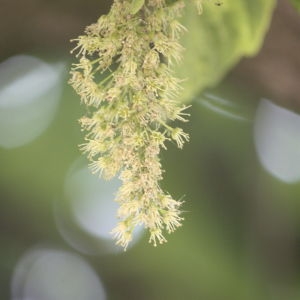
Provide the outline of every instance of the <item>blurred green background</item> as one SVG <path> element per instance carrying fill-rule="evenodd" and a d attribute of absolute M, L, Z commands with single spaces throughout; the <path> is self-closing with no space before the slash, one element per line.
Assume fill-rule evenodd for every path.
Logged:
<path fill-rule="evenodd" d="M 227 35 L 220 34 L 218 39 L 213 38 L 220 28 L 215 21 L 206 24 L 209 14 L 202 17 L 212 36 L 205 48 L 210 54 L 200 54 L 204 31 L 193 37 L 195 57 L 189 52 L 185 59 L 196 64 L 185 95 L 192 104 L 190 122 L 184 125 L 192 140 L 180 151 L 171 143 L 161 156 L 166 171 L 163 187 L 176 198 L 184 200 L 184 226 L 168 237 L 168 243 L 155 248 L 148 244 L 147 234 L 138 229 L 133 245 L 125 252 L 114 245 L 109 234 L 116 221 L 114 217 L 117 206 L 112 200 L 119 184 L 117 180 L 106 182 L 89 173 L 87 163 L 77 148 L 84 138 L 77 121 L 85 112 L 77 96 L 67 83 L 72 56 L 68 53 L 72 47 L 69 40 L 81 34 L 85 26 L 93 22 L 110 8 L 111 1 L 53 0 L 0 0 L 0 166 L 0 299 L 27 300 L 127 300 L 197 299 L 210 300 L 300 300 L 300 118 L 298 113 L 300 106 L 300 22 L 298 14 L 288 1 L 278 1 L 274 11 L 269 11 L 266 20 L 272 17 L 271 23 L 266 24 L 267 35 L 261 37 L 262 47 L 255 57 L 240 59 L 243 54 L 250 54 L 251 43 L 241 51 L 241 40 L 232 45 L 230 37 L 235 37 L 231 26 Z M 222 47 L 229 53 L 237 55 L 218 69 L 216 62 L 224 63 L 224 53 L 214 51 Z M 197 68 L 205 63 L 205 56 L 214 62 L 207 73 L 199 74 Z M 250 10 L 255 21 L 262 10 Z M 251 7 L 250 0 L 239 0 L 243 5 Z M 232 2 L 224 0 L 224 11 Z M 211 6 L 208 11 L 223 9 Z M 184 67 L 183 75 L 192 69 Z"/>

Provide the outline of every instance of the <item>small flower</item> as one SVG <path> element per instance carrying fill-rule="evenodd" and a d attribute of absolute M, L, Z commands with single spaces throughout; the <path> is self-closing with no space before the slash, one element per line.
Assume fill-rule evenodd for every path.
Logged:
<path fill-rule="evenodd" d="M 117 239 L 117 244 L 123 247 L 125 251 L 132 239 L 132 232 L 133 231 L 129 230 L 128 225 L 124 220 L 123 222 L 119 222 L 119 223 L 111 232 L 113 236 Z"/>
<path fill-rule="evenodd" d="M 167 241 L 163 235 L 161 229 L 156 228 L 154 229 L 150 229 L 150 234 L 149 243 L 154 243 L 152 244 L 156 247 L 157 245 L 157 241 L 160 244 L 162 244 L 166 242 L 167 242 Z"/>
<path fill-rule="evenodd" d="M 175 140 L 177 144 L 180 149 L 182 148 L 185 141 L 189 141 L 189 135 L 186 133 L 180 128 L 174 128 L 171 133 L 171 136 L 173 140 Z"/>
<path fill-rule="evenodd" d="M 166 228 L 169 233 L 170 233 L 176 230 L 176 228 L 181 226 L 181 221 L 182 223 L 183 218 L 178 215 L 178 211 L 174 210 L 175 211 L 170 210 L 168 211 L 166 211 L 165 216 L 164 214 L 163 220 L 166 225 Z"/>

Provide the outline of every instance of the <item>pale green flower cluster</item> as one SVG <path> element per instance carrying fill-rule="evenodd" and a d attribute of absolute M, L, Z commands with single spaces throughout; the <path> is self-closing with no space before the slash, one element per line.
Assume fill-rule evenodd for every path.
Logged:
<path fill-rule="evenodd" d="M 182 48 L 178 41 L 181 33 L 185 29 L 177 20 L 184 6 L 183 1 L 148 0 L 142 1 L 140 7 L 133 7 L 133 0 L 115 0 L 108 14 L 100 17 L 96 23 L 86 27 L 85 35 L 78 37 L 76 50 L 80 59 L 78 64 L 73 64 L 70 82 L 88 108 L 88 114 L 80 120 L 83 130 L 87 131 L 86 142 L 81 147 L 91 161 L 91 169 L 108 180 L 118 174 L 123 183 L 116 196 L 116 200 L 120 205 L 118 212 L 119 224 L 111 231 L 119 244 L 125 248 L 132 239 L 132 232 L 136 226 L 142 225 L 150 231 L 150 242 L 155 245 L 165 242 L 164 231 L 170 233 L 180 226 L 183 219 L 180 213 L 181 202 L 175 200 L 161 189 L 159 183 L 162 178 L 162 169 L 159 157 L 160 148 L 166 149 L 165 142 L 174 140 L 180 149 L 190 137 L 180 128 L 174 128 L 169 125 L 169 121 L 180 120 L 184 122 L 187 115 L 184 111 L 186 107 L 177 103 L 176 98 L 180 89 L 180 80 L 173 76 L 172 65 L 180 61 Z"/>

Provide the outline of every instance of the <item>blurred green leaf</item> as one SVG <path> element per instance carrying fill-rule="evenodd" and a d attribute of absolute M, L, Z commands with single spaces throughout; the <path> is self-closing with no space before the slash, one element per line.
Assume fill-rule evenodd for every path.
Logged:
<path fill-rule="evenodd" d="M 182 101 L 190 101 L 194 96 L 205 88 L 215 85 L 224 75 L 224 74 L 238 62 L 241 57 L 255 55 L 259 50 L 261 46 L 266 32 L 269 26 L 276 0 L 253 0 L 249 1 L 245 0 L 237 0 L 235 1 L 223 1 L 222 6 L 217 6 L 212 3 L 207 2 L 203 10 L 203 14 L 199 16 L 195 7 L 190 1 L 186 1 L 186 11 L 182 21 L 189 31 L 183 37 L 182 42 L 186 49 L 183 61 L 177 69 L 180 78 L 187 78 L 184 84 L 184 91 L 182 97 Z"/>
<path fill-rule="evenodd" d="M 299 13 L 300 11 L 300 0 L 290 0 L 293 5 L 298 11 Z"/>

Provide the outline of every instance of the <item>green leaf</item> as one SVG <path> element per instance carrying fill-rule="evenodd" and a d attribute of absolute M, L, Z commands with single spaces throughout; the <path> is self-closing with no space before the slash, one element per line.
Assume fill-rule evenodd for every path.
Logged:
<path fill-rule="evenodd" d="M 294 7 L 300 12 L 300 0 L 290 0 Z"/>
<path fill-rule="evenodd" d="M 145 2 L 145 0 L 132 0 L 131 6 L 130 8 L 130 12 L 131 14 L 135 14 L 141 9 Z"/>
<path fill-rule="evenodd" d="M 184 89 L 182 97 L 182 101 L 191 101 L 195 95 L 207 88 L 212 86 L 218 83 L 229 69 L 233 67 L 243 56 L 251 56 L 256 54 L 260 48 L 267 30 L 269 26 L 272 14 L 276 1 L 274 0 L 238 0 L 232 1 L 226 0 L 219 6 L 214 5 L 214 2 L 206 2 L 203 8 L 203 13 L 199 16 L 195 7 L 190 0 L 186 0 L 186 11 L 182 21 L 189 31 L 183 35 L 182 45 L 186 48 L 183 61 L 177 69 L 177 73 L 180 78 L 188 79 L 184 83 Z"/>

